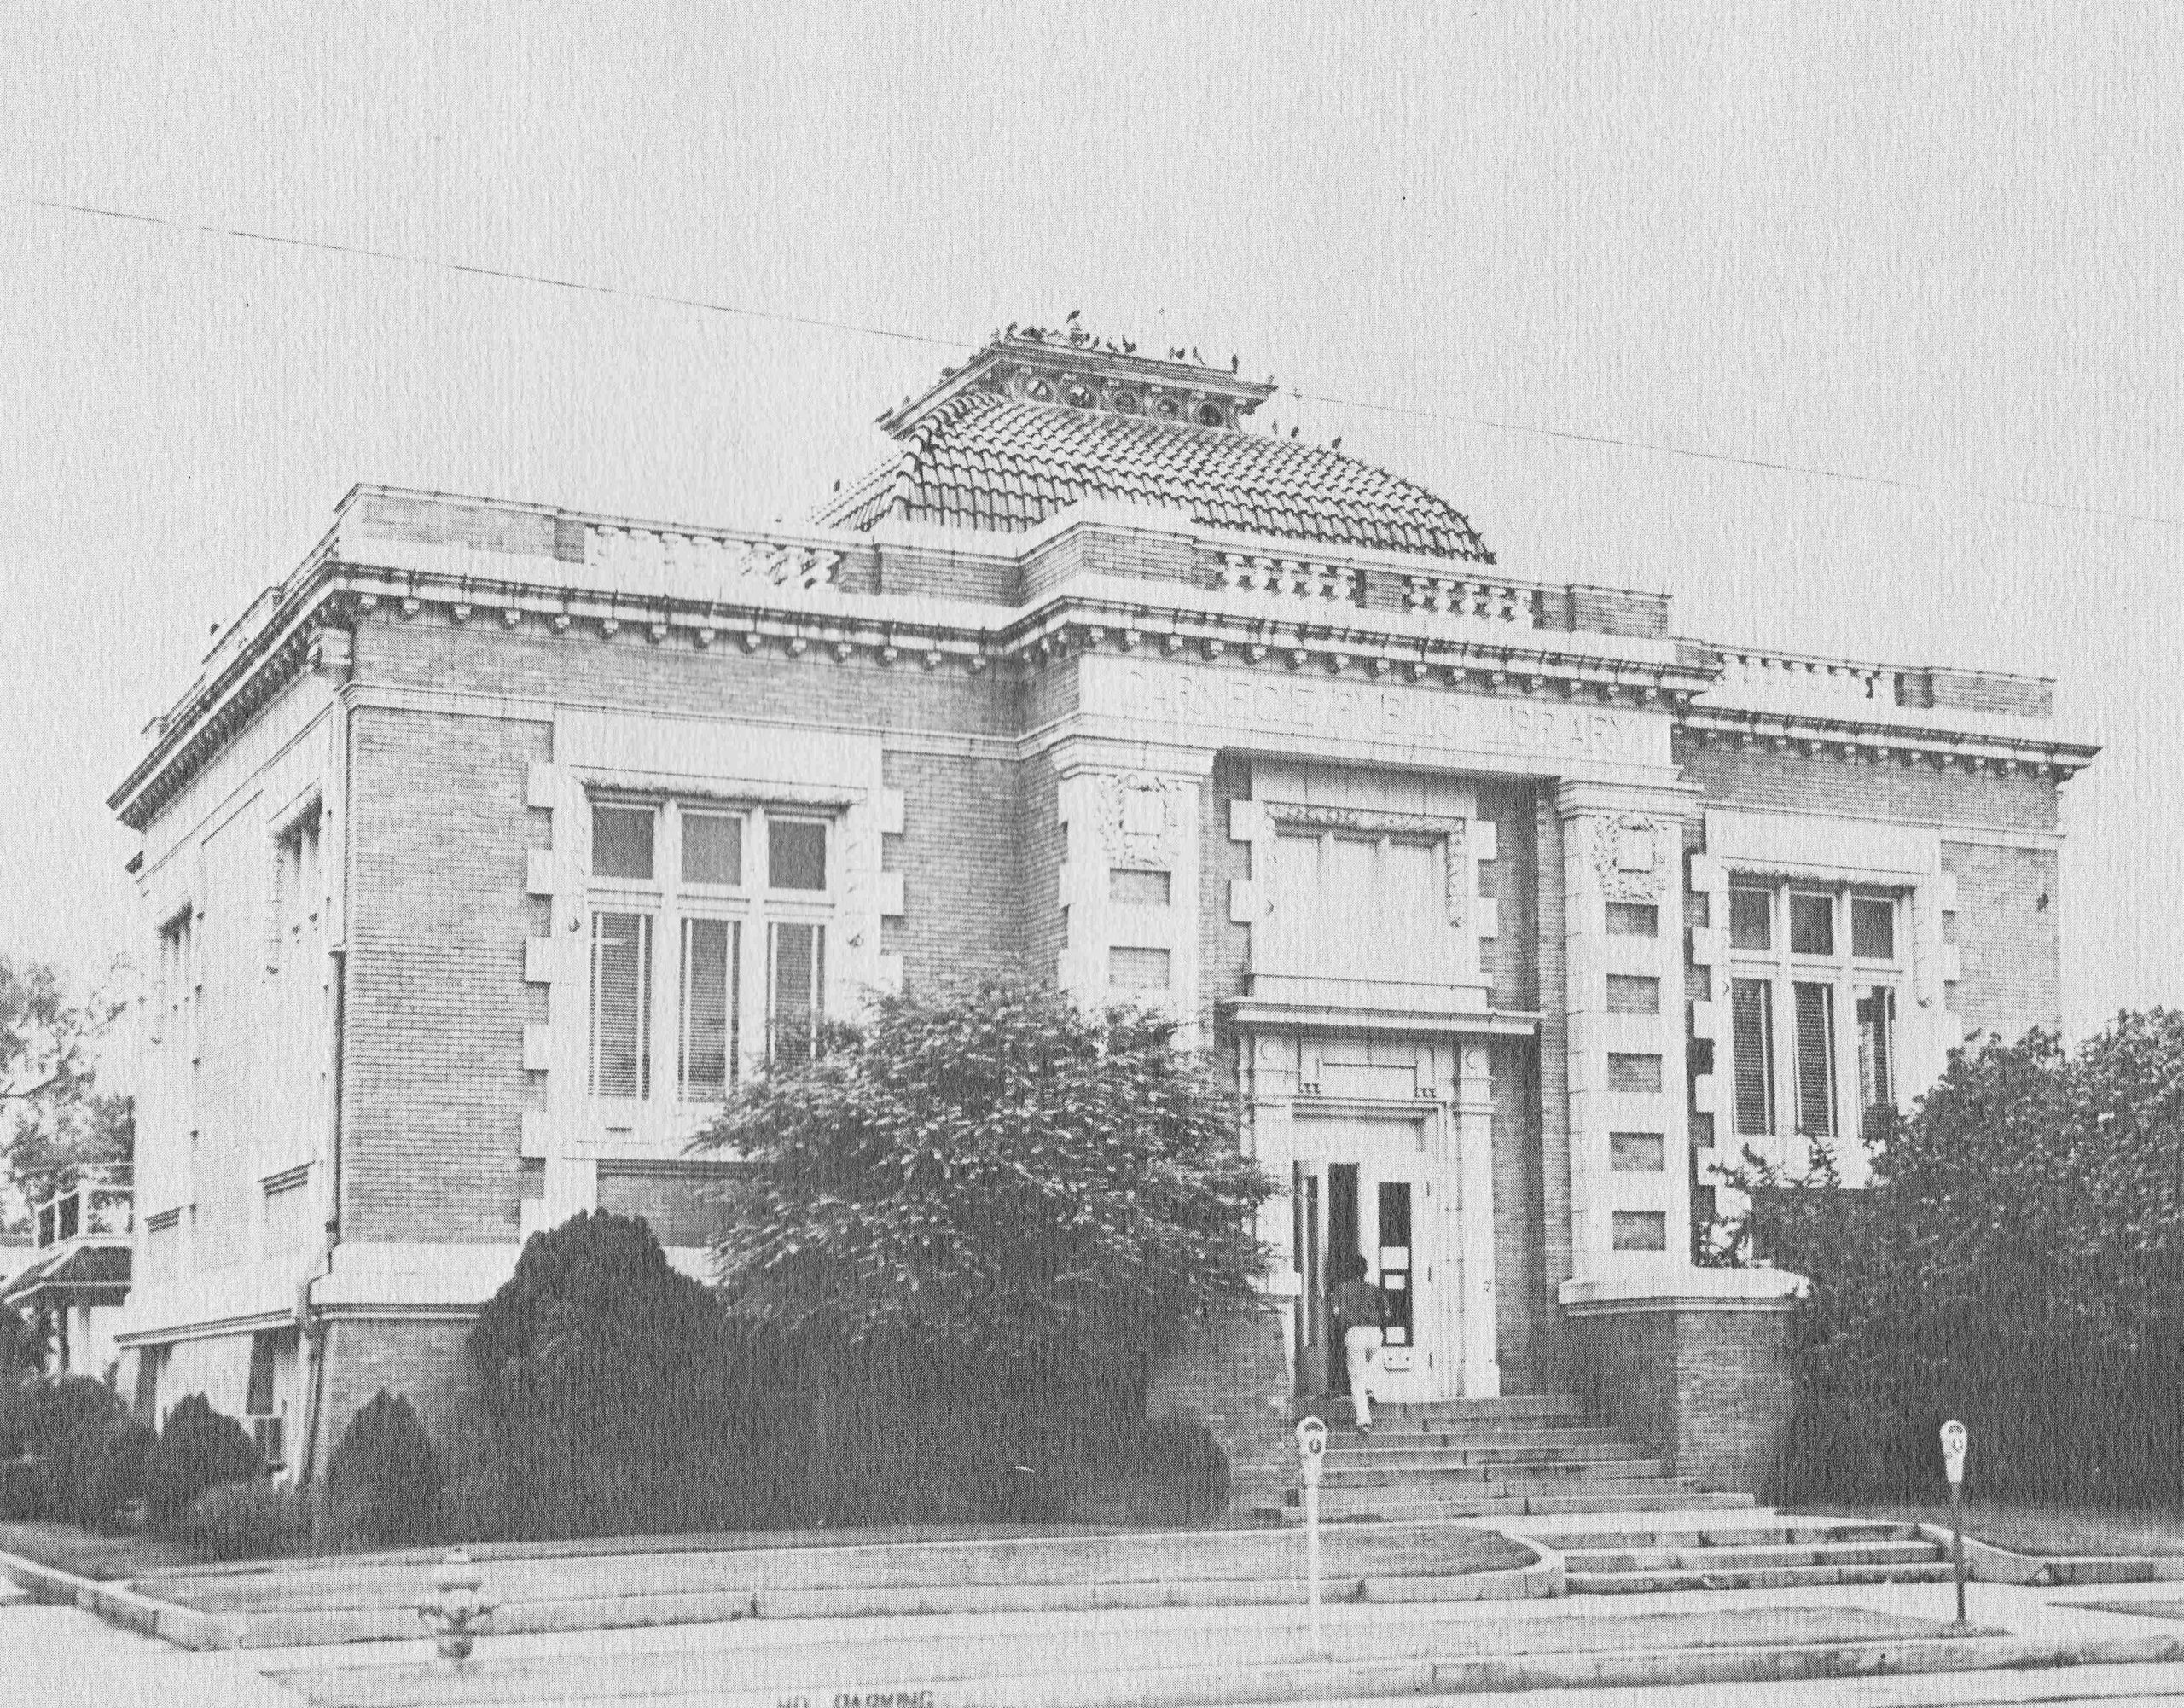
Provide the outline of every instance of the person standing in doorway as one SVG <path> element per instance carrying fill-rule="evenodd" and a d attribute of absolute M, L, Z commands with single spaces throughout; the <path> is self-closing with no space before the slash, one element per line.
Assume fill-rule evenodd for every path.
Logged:
<path fill-rule="evenodd" d="M 1377 1370 L 1377 1354 L 1383 1343 L 1385 1301 L 1382 1289 L 1368 1278 L 1369 1266 L 1362 1255 L 1352 1254 L 1347 1261 L 1345 1278 L 1337 1288 L 1333 1303 L 1334 1323 L 1345 1350 L 1347 1374 L 1357 1426 L 1362 1432 L 1369 1435 L 1372 1429 L 1370 1381 Z"/>

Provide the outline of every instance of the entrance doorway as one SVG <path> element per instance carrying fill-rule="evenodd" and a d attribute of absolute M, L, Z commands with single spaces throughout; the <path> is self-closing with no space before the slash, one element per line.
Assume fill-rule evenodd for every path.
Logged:
<path fill-rule="evenodd" d="M 1372 1391 L 1380 1401 L 1402 1402 L 1451 1397 L 1460 1391 L 1461 1360 L 1458 1348 L 1454 1255 L 1437 1236 L 1443 1198 L 1435 1196 L 1433 1160 L 1417 1121 L 1350 1119 L 1298 1122 L 1300 1140 L 1309 1136 L 1316 1156 L 1296 1162 L 1292 1173 L 1301 1288 L 1297 1322 L 1298 1387 L 1306 1395 L 1348 1393 L 1344 1351 L 1334 1337 L 1333 1301 L 1350 1260 L 1360 1258 L 1386 1298 L 1384 1343 Z"/>

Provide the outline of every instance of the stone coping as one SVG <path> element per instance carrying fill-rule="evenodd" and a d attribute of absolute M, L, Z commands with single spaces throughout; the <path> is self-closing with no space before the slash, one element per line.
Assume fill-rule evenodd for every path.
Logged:
<path fill-rule="evenodd" d="M 1620 1314 L 1635 1311 L 1690 1311 L 1783 1310 L 1794 1308 L 1809 1293 L 1809 1281 L 1791 1272 L 1769 1269 L 1722 1269 L 1682 1265 L 1664 1265 L 1599 1277 L 1573 1278 L 1559 1284 L 1559 1304 L 1571 1316 Z"/>

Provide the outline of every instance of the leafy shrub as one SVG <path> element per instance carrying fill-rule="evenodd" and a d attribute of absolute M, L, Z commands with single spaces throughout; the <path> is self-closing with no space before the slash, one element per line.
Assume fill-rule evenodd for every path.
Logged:
<path fill-rule="evenodd" d="M 43 1318 L 37 1313 L 12 1305 L 0 1304 L 0 1385 L 40 1372 L 51 1343 Z M 0 1442 L 0 1457 L 7 1457 L 4 1442 Z"/>
<path fill-rule="evenodd" d="M 352 1417 L 328 1462 L 324 1483 L 322 1516 L 328 1539 L 337 1545 L 369 1547 L 433 1541 L 440 1535 L 444 1475 L 440 1460 L 409 1400 L 382 1390 Z"/>
<path fill-rule="evenodd" d="M 731 1336 L 714 1298 L 701 1285 L 674 1271 L 645 1222 L 608 1214 L 582 1214 L 527 1242 L 513 1277 L 486 1304 L 468 1341 L 502 1463 L 498 1483 L 504 1502 L 498 1528 L 516 1536 L 573 1536 L 728 1527 L 750 1521 L 753 1494 L 746 1480 L 733 1474 L 731 1444 L 746 1438 L 748 1402 L 758 1386 L 757 1364 Z"/>
<path fill-rule="evenodd" d="M 154 1430 L 132 1419 L 107 1438 L 91 1471 L 89 1484 L 88 1521 L 101 1527 L 110 1525 L 122 1512 L 143 1498 L 147 1461 L 158 1439 Z"/>
<path fill-rule="evenodd" d="M 835 1028 L 828 1051 L 799 1070 L 771 1072 L 744 1087 L 696 1142 L 742 1159 L 714 1242 L 720 1279 L 738 1312 L 817 1346 L 895 1345 L 1025 1390 L 1036 1413 L 1057 1416 L 1065 1386 L 1087 1380 L 1135 1385 L 1147 1356 L 1175 1342 L 1188 1314 L 1252 1306 L 1268 1254 L 1253 1234 L 1254 1213 L 1275 1184 L 1237 1145 L 1234 1100 L 1205 1060 L 1174 1048 L 1175 1020 L 1125 1007 L 1089 1014 L 1064 994 L 1026 983 L 995 982 L 933 998 L 884 998 L 868 1024 Z"/>
<path fill-rule="evenodd" d="M 202 1560 L 227 1560 L 277 1557 L 296 1552 L 311 1533 L 310 1502 L 293 1484 L 262 1480 L 224 1483 L 206 1490 L 189 1503 L 180 1522 L 178 1537 Z"/>
<path fill-rule="evenodd" d="M 40 1378 L 0 1372 L 0 1462 L 19 1460 L 27 1451 L 25 1425 L 32 1398 L 32 1392 Z"/>
<path fill-rule="evenodd" d="M 22 1521 L 41 1517 L 44 1494 L 44 1483 L 39 1466 L 21 1459 L 0 1460 L 0 1521 Z"/>
<path fill-rule="evenodd" d="M 204 1394 L 189 1396 L 174 1407 L 148 1457 L 144 1472 L 144 1497 L 149 1525 L 158 1535 L 177 1539 L 189 1508 L 201 1494 L 223 1484 L 256 1482 L 263 1470 L 260 1456 L 240 1422 L 213 1411 Z"/>
<path fill-rule="evenodd" d="M 1234 1098 L 1201 1058 L 1175 1049 L 1172 1020 L 1132 1008 L 1088 1014 L 1063 995 L 1026 983 L 994 982 L 935 996 L 885 998 L 865 1024 L 835 1028 L 825 1054 L 744 1087 L 697 1142 L 740 1159 L 734 1186 L 723 1194 L 713 1252 L 731 1310 L 778 1341 L 798 1386 L 813 1391 L 813 1444 L 797 1487 L 833 1523 L 1054 1516 L 1086 1463 L 1104 1464 L 1141 1427 L 1149 1358 L 1176 1344 L 1191 1317 L 1251 1304 L 1267 1255 L 1252 1230 L 1274 1183 L 1236 1144 Z"/>
<path fill-rule="evenodd" d="M 120 1402 L 105 1384 L 87 1377 L 67 1376 L 55 1379 L 37 1378 L 12 1387 L 0 1408 L 0 1445 L 28 1460 L 28 1468 L 10 1473 L 9 1509 L 27 1508 L 21 1515 L 90 1525 L 100 1517 L 92 1483 L 106 1441 L 120 1428 L 125 1415 Z"/>
<path fill-rule="evenodd" d="M 1941 1479 L 1937 1426 L 1954 1415 L 1972 1432 L 1967 1486 L 1992 1495 L 2134 1506 L 2184 1500 L 2184 1415 L 2175 1405 L 2175 1374 L 2184 1355 L 2184 1010 L 2127 1014 L 2071 1053 L 2048 1031 L 1953 1052 L 1948 1072 L 1908 1118 L 1894 1124 L 1874 1147 L 1871 1188 L 1845 1192 L 1824 1152 L 1804 1176 L 1790 1176 L 1750 1152 L 1731 1181 L 1749 1198 L 1750 1213 L 1721 1229 L 1716 1244 L 1812 1278 L 1798 1357 L 1799 1391 L 1782 1492 L 1799 1504 L 1932 1492 Z"/>
<path fill-rule="evenodd" d="M 1147 1528 L 1185 1528 L 1207 1524 L 1221 1515 L 1228 1505 L 1230 1476 L 1228 1457 L 1205 1424 L 1197 1420 L 1166 1413 L 1141 1421 L 1117 1438 L 1082 1445 L 1052 1471 L 1052 1517 L 1074 1521 Z"/>

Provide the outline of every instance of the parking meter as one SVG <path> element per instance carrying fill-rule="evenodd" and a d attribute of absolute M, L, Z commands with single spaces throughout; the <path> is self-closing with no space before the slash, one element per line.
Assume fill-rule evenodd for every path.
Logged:
<path fill-rule="evenodd" d="M 1328 1431 L 1323 1421 L 1316 1416 L 1309 1416 L 1297 1425 L 1294 1432 L 1299 1452 L 1301 1473 L 1305 1489 L 1315 1490 L 1321 1486 Z"/>
<path fill-rule="evenodd" d="M 1968 1432 L 1961 1421 L 1953 1419 L 1944 1423 L 1939 1432 L 1950 1499 L 1952 1523 L 1952 1551 L 1956 1593 L 1958 1625 L 1967 1624 L 1966 1605 L 1966 1571 L 1960 1521 L 1960 1506 L 1966 1455 L 1968 1446 Z"/>
<path fill-rule="evenodd" d="M 1327 1425 L 1316 1416 L 1308 1416 L 1297 1424 L 1294 1433 L 1298 1448 L 1306 1537 L 1308 1597 L 1311 1646 L 1314 1655 L 1324 1653 L 1321 1624 L 1321 1566 L 1319 1527 L 1319 1500 L 1324 1471 L 1327 1432 Z"/>
<path fill-rule="evenodd" d="M 1945 1476 L 1953 1490 L 1960 1487 L 1963 1481 L 1965 1461 L 1968 1444 L 1968 1431 L 1960 1420 L 1950 1420 L 1943 1426 L 1939 1432 L 1944 1459 Z"/>

